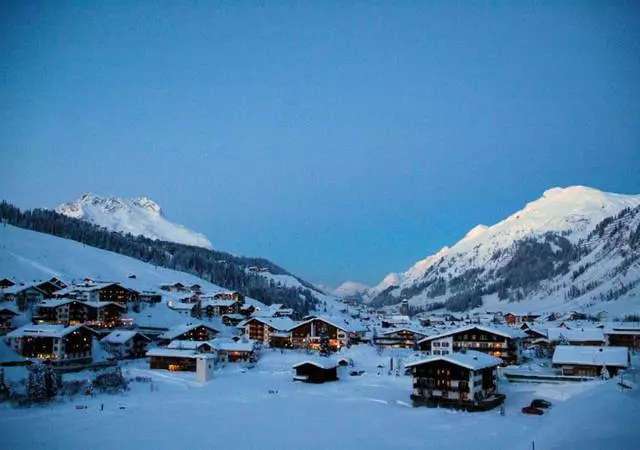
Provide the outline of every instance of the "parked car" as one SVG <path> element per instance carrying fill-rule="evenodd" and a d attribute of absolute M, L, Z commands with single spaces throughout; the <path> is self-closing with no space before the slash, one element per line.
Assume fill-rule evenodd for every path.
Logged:
<path fill-rule="evenodd" d="M 535 407 L 530 406 L 526 406 L 522 408 L 522 413 L 527 414 L 537 415 L 541 415 L 545 412 L 543 410 Z"/>
<path fill-rule="evenodd" d="M 535 399 L 531 402 L 530 406 L 536 408 L 542 408 L 546 409 L 551 407 L 551 402 L 548 401 L 543 399 Z"/>

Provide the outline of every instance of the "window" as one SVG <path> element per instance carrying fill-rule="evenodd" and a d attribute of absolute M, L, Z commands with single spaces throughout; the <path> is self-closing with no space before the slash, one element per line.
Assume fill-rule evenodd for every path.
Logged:
<path fill-rule="evenodd" d="M 434 347 L 438 347 L 442 344 L 439 342 L 434 342 L 433 345 Z"/>
<path fill-rule="evenodd" d="M 449 342 L 443 342 L 441 343 L 442 347 L 449 347 Z"/>
<path fill-rule="evenodd" d="M 449 354 L 449 351 L 448 350 L 444 350 L 440 353 L 443 355 L 445 355 Z"/>
<path fill-rule="evenodd" d="M 433 353 L 435 355 L 439 355 L 441 354 L 440 350 L 434 350 Z"/>

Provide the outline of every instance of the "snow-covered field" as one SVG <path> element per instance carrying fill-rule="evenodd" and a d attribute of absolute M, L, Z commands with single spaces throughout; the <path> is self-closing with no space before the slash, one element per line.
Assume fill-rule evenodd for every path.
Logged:
<path fill-rule="evenodd" d="M 125 394 L 78 398 L 41 408 L 18 409 L 0 408 L 0 437 L 3 449 L 136 449 L 221 448 L 246 449 L 389 449 L 406 448 L 437 449 L 530 449 L 534 440 L 536 449 L 633 449 L 640 440 L 640 390 L 620 391 L 615 380 L 561 385 L 500 384 L 507 397 L 504 417 L 496 410 L 483 413 L 466 413 L 443 409 L 411 408 L 409 399 L 411 380 L 408 376 L 377 375 L 376 364 L 389 362 L 389 353 L 379 356 L 368 346 L 355 346 L 348 353 L 357 367 L 368 371 L 359 378 L 343 374 L 338 382 L 312 385 L 292 381 L 291 365 L 305 358 L 304 353 L 265 350 L 255 368 L 243 372 L 238 366 L 228 365 L 217 370 L 215 379 L 204 386 L 195 382 L 195 374 L 148 370 L 144 361 L 135 362 L 124 369 L 127 376 L 151 376 L 156 390 L 152 391 L 149 384 L 132 383 L 132 389 Z M 520 408 L 537 396 L 551 400 L 555 406 L 542 417 L 521 414 Z M 75 410 L 77 404 L 87 405 L 89 409 Z"/>

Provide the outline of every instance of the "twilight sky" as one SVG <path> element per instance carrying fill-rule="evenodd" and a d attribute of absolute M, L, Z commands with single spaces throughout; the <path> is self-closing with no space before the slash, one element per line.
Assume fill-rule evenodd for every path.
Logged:
<path fill-rule="evenodd" d="M 401 271 L 445 245 L 451 245 L 478 223 L 494 224 L 554 186 L 582 184 L 612 192 L 640 194 L 640 9 L 632 2 L 571 2 L 572 6 L 519 4 L 510 1 L 464 7 L 441 2 L 182 2 L 8 2 L 0 2 L 0 150 L 3 162 L 0 196 L 22 207 L 53 207 L 89 191 L 102 195 L 149 196 L 161 205 L 169 219 L 206 234 L 217 249 L 268 258 L 308 280 L 334 285 L 349 279 L 375 284 L 389 271 Z"/>

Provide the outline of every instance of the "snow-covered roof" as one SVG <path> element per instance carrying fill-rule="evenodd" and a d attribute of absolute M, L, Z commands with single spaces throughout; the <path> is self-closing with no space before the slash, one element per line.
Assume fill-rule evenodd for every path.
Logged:
<path fill-rule="evenodd" d="M 338 362 L 336 359 L 329 357 L 317 357 L 315 358 L 311 357 L 305 360 L 293 365 L 292 368 L 296 368 L 308 364 L 313 365 L 322 369 L 329 369 L 334 368 L 338 366 Z"/>
<path fill-rule="evenodd" d="M 160 340 L 161 339 L 166 339 L 171 340 L 200 326 L 203 326 L 215 332 L 219 331 L 209 325 L 202 323 L 194 323 L 192 324 L 183 324 L 174 326 L 164 333 L 158 336 Z"/>
<path fill-rule="evenodd" d="M 19 313 L 15 308 L 7 306 L 1 305 L 0 306 L 0 313 L 8 313 L 14 315 L 18 315 Z"/>
<path fill-rule="evenodd" d="M 629 363 L 629 351 L 627 347 L 609 347 L 587 346 L 580 346 L 560 345 L 555 348 L 552 360 L 553 364 L 595 365 L 600 366 L 602 365 L 620 367 L 628 367 Z"/>
<path fill-rule="evenodd" d="M 147 351 L 146 356 L 174 357 L 187 358 L 195 358 L 202 355 L 195 350 L 183 349 L 157 348 L 154 348 Z"/>
<path fill-rule="evenodd" d="M 134 330 L 114 330 L 102 339 L 102 342 L 105 342 L 113 344 L 123 344 L 134 338 L 137 334 L 141 336 L 148 341 L 152 340 L 145 335 Z"/>
<path fill-rule="evenodd" d="M 26 325 L 11 332 L 6 335 L 7 338 L 32 337 L 47 337 L 60 338 L 80 328 L 89 328 L 82 325 L 78 325 L 65 327 L 64 325 L 58 324 L 41 324 L 39 325 Z"/>
<path fill-rule="evenodd" d="M 446 355 L 436 355 L 413 362 L 405 365 L 405 367 L 412 367 L 436 361 L 446 361 L 456 365 L 464 367 L 471 370 L 478 370 L 496 366 L 502 363 L 501 359 L 484 353 L 472 350 L 467 350 L 464 352 L 456 352 Z"/>
<path fill-rule="evenodd" d="M 606 342 L 606 340 L 602 329 L 598 328 L 575 328 L 571 329 L 561 328 L 549 328 L 547 331 L 547 336 L 550 341 L 555 342 L 565 340 L 565 339 L 570 342 L 589 342 L 593 341 L 600 342 Z"/>
<path fill-rule="evenodd" d="M 236 302 L 236 300 L 220 299 L 209 299 L 201 302 L 201 307 L 204 308 L 208 306 L 215 307 L 228 307 L 233 306 Z"/>
<path fill-rule="evenodd" d="M 2 294 L 18 294 L 25 290 L 30 289 L 34 289 L 41 292 L 41 293 L 46 294 L 44 291 L 33 284 L 30 284 L 26 285 L 16 285 L 6 288 L 2 290 Z"/>
<path fill-rule="evenodd" d="M 173 340 L 168 344 L 167 348 L 174 349 L 195 350 L 199 349 L 204 346 L 208 346 L 214 348 L 210 341 L 201 341 L 179 340 Z"/>
<path fill-rule="evenodd" d="M 512 339 L 518 339 L 526 337 L 526 333 L 517 328 L 498 326 L 487 326 L 475 324 L 470 325 L 453 329 L 435 335 L 429 336 L 419 341 L 420 342 L 424 342 L 449 336 L 458 333 L 470 331 L 475 329 Z"/>
<path fill-rule="evenodd" d="M 313 321 L 314 320 L 320 320 L 332 325 L 337 328 L 347 332 L 355 332 L 364 328 L 360 326 L 355 326 L 358 324 L 348 322 L 344 319 L 340 317 L 314 316 L 306 320 L 301 322 L 294 325 L 292 328 L 295 328 Z"/>
<path fill-rule="evenodd" d="M 395 328 L 389 329 L 389 330 L 382 333 L 381 336 L 384 336 L 392 334 L 403 331 L 407 331 L 413 333 L 419 334 L 424 336 L 428 336 L 428 332 L 425 330 L 421 330 L 413 328 L 406 327 L 402 327 L 400 328 Z"/>
<path fill-rule="evenodd" d="M 224 339 L 220 338 L 209 341 L 214 348 L 214 349 L 229 352 L 252 352 L 255 348 L 255 341 L 251 340 L 244 341 L 242 340 L 237 341 L 237 342 L 230 339 Z"/>
<path fill-rule="evenodd" d="M 253 316 L 244 323 L 254 320 L 260 321 L 266 325 L 279 331 L 288 331 L 292 328 L 298 325 L 298 323 L 287 317 L 281 317 L 277 318 L 273 317 L 267 317 Z"/>

